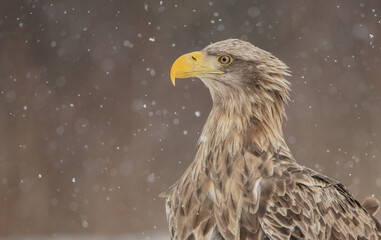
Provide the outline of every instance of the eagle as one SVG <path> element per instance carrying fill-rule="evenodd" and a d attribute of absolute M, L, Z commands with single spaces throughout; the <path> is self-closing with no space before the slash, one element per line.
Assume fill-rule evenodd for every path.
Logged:
<path fill-rule="evenodd" d="M 287 66 L 272 54 L 257 47 L 248 42 L 237 39 L 229 39 L 208 45 L 202 50 L 183 55 L 176 60 L 171 69 L 170 76 L 174 86 L 176 78 L 199 77 L 209 90 L 213 101 L 213 106 L 201 133 L 197 146 L 197 152 L 193 161 L 179 180 L 160 196 L 166 199 L 166 211 L 171 240 L 206 240 L 270 239 L 274 240 L 293 239 L 381 239 L 381 226 L 374 216 L 379 208 L 379 201 L 374 198 L 367 198 L 362 205 L 358 202 L 343 184 L 316 171 L 298 164 L 292 155 L 284 139 L 282 128 L 282 123 L 285 116 L 285 106 L 289 99 L 290 83 L 284 78 L 291 74 Z"/>

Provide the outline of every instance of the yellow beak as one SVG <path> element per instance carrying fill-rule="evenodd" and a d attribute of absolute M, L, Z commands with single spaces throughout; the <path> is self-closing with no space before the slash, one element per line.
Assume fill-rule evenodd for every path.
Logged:
<path fill-rule="evenodd" d="M 183 55 L 176 60 L 172 66 L 170 74 L 171 80 L 174 86 L 175 84 L 175 79 L 178 78 L 199 77 L 204 76 L 208 74 L 221 74 L 225 72 L 218 70 L 218 66 L 217 59 L 212 56 L 208 56 L 204 54 L 200 51 L 196 51 Z"/>

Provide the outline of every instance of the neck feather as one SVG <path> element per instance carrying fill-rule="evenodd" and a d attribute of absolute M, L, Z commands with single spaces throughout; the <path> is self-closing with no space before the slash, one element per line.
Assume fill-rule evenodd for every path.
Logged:
<path fill-rule="evenodd" d="M 289 96 L 284 96 L 275 91 L 248 89 L 247 92 L 240 90 L 230 90 L 230 93 L 221 95 L 211 91 L 213 102 L 213 107 L 204 127 L 198 143 L 198 148 L 197 159 L 206 159 L 211 153 L 225 151 L 231 156 L 235 156 L 238 153 L 247 150 L 251 152 L 262 153 L 270 153 L 276 155 L 283 155 L 292 158 L 290 151 L 284 140 L 282 128 L 282 124 L 285 113 L 284 105 Z"/>

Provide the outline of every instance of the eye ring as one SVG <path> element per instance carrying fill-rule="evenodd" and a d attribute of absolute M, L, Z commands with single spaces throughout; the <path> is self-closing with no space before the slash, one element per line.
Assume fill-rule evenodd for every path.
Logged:
<path fill-rule="evenodd" d="M 223 55 L 218 58 L 218 62 L 223 65 L 227 65 L 231 63 L 232 61 L 232 57 L 228 55 Z"/>

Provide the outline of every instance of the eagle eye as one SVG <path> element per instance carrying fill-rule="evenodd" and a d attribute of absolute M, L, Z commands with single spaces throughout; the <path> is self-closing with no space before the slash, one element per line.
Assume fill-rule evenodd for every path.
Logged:
<path fill-rule="evenodd" d="M 227 55 L 223 55 L 218 58 L 218 62 L 222 64 L 223 65 L 227 65 L 231 63 L 232 61 L 232 60 L 231 56 Z"/>

